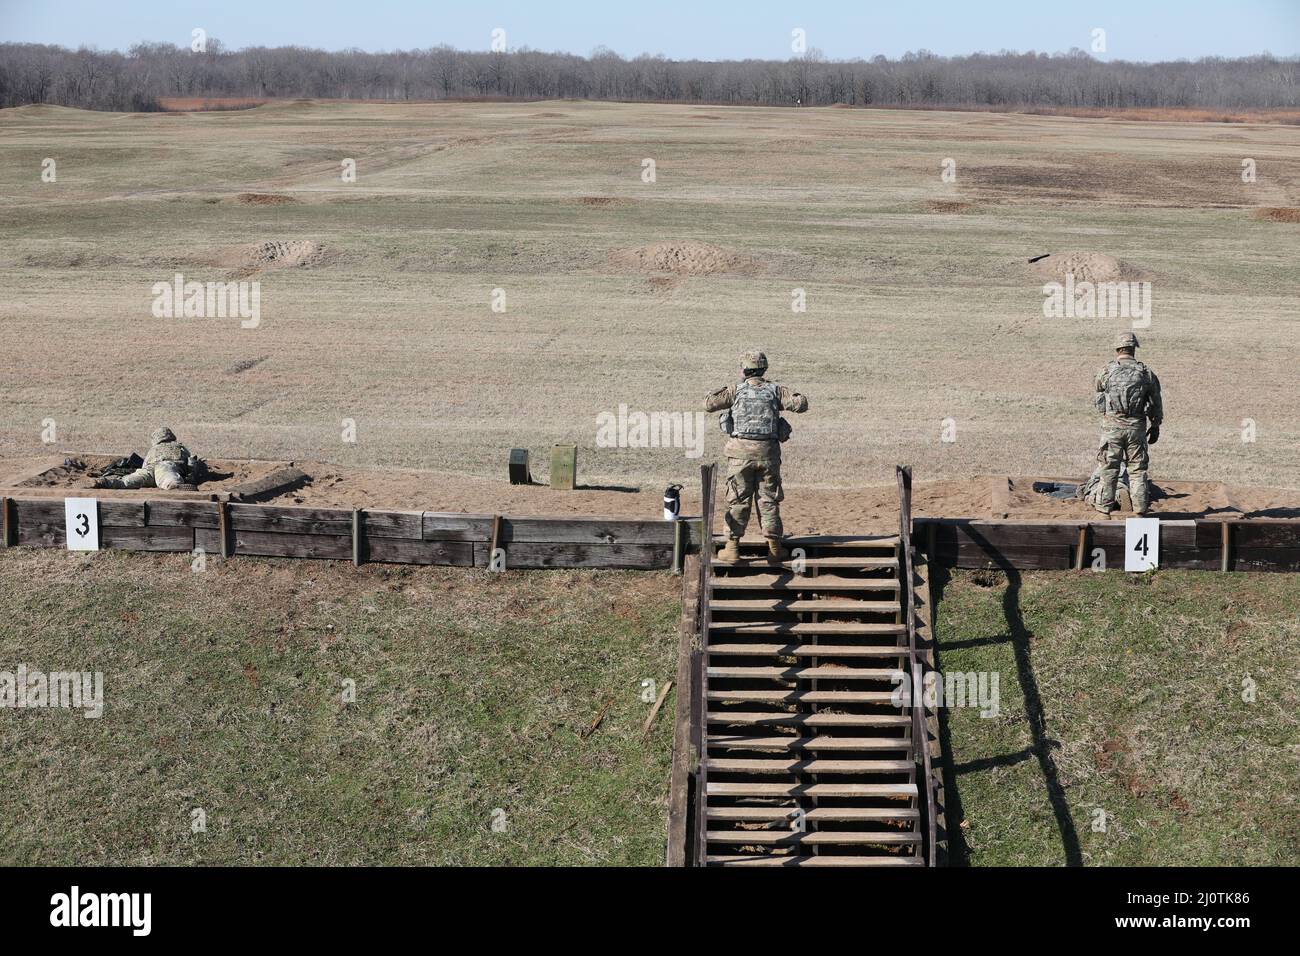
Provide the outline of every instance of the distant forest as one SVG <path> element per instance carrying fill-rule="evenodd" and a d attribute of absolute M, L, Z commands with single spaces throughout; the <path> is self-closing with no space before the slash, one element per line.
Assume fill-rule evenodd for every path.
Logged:
<path fill-rule="evenodd" d="M 204 53 L 163 43 L 140 43 L 125 53 L 34 44 L 0 43 L 0 107 L 40 103 L 113 111 L 155 111 L 166 97 L 326 98 L 392 100 L 568 98 L 727 104 L 991 108 L 1135 108 L 1292 109 L 1300 107 L 1300 57 L 1259 56 L 1151 63 L 1097 60 L 1079 49 L 1057 54 L 1004 52 L 945 58 L 921 50 L 895 59 L 828 60 L 815 50 L 789 60 L 681 61 L 646 55 L 627 59 L 601 47 L 588 56 L 533 51 L 465 52 L 446 46 L 400 52 L 326 51 L 294 47 L 227 49 L 216 39 L 208 39 Z"/>

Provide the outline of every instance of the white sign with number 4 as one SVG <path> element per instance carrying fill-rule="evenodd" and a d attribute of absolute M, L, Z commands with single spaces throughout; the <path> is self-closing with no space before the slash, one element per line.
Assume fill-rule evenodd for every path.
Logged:
<path fill-rule="evenodd" d="M 1159 520 L 1154 518 L 1129 518 L 1125 524 L 1125 572 L 1142 572 L 1159 566 Z"/>
<path fill-rule="evenodd" d="M 65 498 L 65 525 L 67 549 L 78 551 L 99 551 L 99 531 L 97 505 L 97 500 L 92 498 Z"/>

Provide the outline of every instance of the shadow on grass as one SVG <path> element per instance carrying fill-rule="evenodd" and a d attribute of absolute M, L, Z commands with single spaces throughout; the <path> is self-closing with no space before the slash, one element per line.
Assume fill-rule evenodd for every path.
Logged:
<path fill-rule="evenodd" d="M 1037 762 L 1055 818 L 1061 841 L 1065 866 L 1083 866 L 1082 850 L 1052 753 L 1060 744 L 1048 737 L 1045 711 L 1033 669 L 1031 653 L 1032 634 L 1024 622 L 1020 604 L 1022 581 L 1020 572 L 1009 566 L 1002 566 L 1008 582 L 1002 601 L 1007 634 L 956 642 L 945 646 L 950 649 L 1010 642 L 1015 655 L 1018 681 L 1021 687 L 1031 734 L 1031 746 L 1021 751 L 960 764 L 955 763 L 952 756 L 951 733 L 946 708 L 937 708 L 941 744 L 949 863 L 958 866 L 969 866 L 970 852 L 960 825 L 965 818 L 958 781 L 960 775 L 1019 763 L 1032 759 Z M 944 591 L 950 580 L 948 569 L 938 564 L 930 564 L 931 620 L 936 669 L 942 674 L 941 647 L 938 640 L 939 616 Z"/>

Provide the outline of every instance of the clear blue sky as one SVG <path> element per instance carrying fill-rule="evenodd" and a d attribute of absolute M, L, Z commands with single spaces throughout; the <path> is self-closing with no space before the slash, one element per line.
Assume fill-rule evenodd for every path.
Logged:
<path fill-rule="evenodd" d="M 295 45 L 332 49 L 355 47 L 371 51 L 420 48 L 446 43 L 462 49 L 487 49 L 493 28 L 504 28 L 509 46 L 585 54 L 602 44 L 626 56 L 661 53 L 673 59 L 789 58 L 792 28 L 805 29 L 808 43 L 833 59 L 898 54 L 923 48 L 945 55 L 1006 49 L 1056 52 L 1075 47 L 1089 51 L 1094 27 L 1106 30 L 1106 59 L 1152 60 L 1245 55 L 1267 51 L 1280 55 L 1300 54 L 1300 0 L 813 0 L 723 0 L 597 0 L 489 2 L 424 0 L 219 0 L 0 0 L 0 40 L 123 49 L 142 39 L 188 46 L 192 28 L 202 27 L 229 47 Z"/>

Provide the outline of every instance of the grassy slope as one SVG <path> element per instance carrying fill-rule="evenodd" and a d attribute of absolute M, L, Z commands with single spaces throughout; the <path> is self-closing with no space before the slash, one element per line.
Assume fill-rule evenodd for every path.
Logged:
<path fill-rule="evenodd" d="M 567 572 L 503 575 L 446 569 L 411 571 L 304 562 L 240 561 L 237 575 L 213 562 L 203 574 L 190 573 L 187 557 L 0 555 L 0 671 L 18 666 L 105 672 L 106 713 L 99 721 L 61 710 L 0 711 L 7 813 L 0 813 L 0 864 L 71 863 L 477 864 L 582 863 L 657 864 L 662 860 L 672 717 L 669 705 L 646 740 L 639 731 L 650 706 L 639 699 L 641 679 L 669 680 L 675 667 L 678 580 L 667 575 Z M 614 698 L 602 724 L 586 741 L 579 738 L 607 697 Z M 345 707 L 340 699 L 342 679 L 356 680 L 358 701 Z M 190 810 L 207 812 L 207 833 L 191 833 Z M 489 827 L 496 807 L 507 811 L 504 834 Z"/>
<path fill-rule="evenodd" d="M 1002 574 L 959 572 L 943 590 L 938 623 L 942 670 L 1000 672 L 1001 715 L 984 720 L 971 708 L 947 712 L 953 767 L 947 768 L 955 854 L 975 865 L 1086 863 L 1090 865 L 1293 865 L 1300 848 L 1296 795 L 1300 790 L 1300 707 L 1296 663 L 1300 655 L 1300 583 L 1295 576 L 1161 572 L 1151 579 L 1118 575 L 1028 573 L 1013 587 Z M 1258 684 L 1255 703 L 1242 702 L 1243 680 L 1248 677 Z M 1107 812 L 1107 832 L 1093 832 L 1097 809 Z"/>

